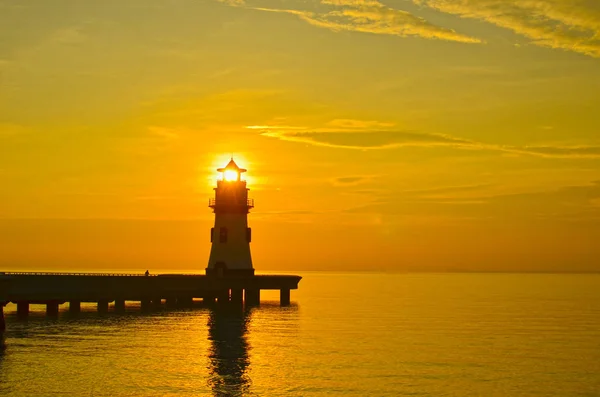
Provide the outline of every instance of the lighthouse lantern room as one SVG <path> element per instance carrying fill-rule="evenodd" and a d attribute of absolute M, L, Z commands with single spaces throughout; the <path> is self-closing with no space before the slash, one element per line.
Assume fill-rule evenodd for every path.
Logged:
<path fill-rule="evenodd" d="M 251 235 L 251 230 L 248 226 L 247 215 L 254 204 L 253 200 L 248 198 L 248 189 L 246 185 L 246 181 L 242 179 L 242 174 L 248 170 L 239 168 L 233 159 L 223 168 L 216 169 L 223 175 L 218 181 L 215 189 L 215 197 L 209 200 L 209 207 L 213 209 L 215 216 L 214 226 L 211 230 L 211 241 L 212 245 L 206 275 L 211 276 L 250 276 L 254 275 L 250 249 Z"/>

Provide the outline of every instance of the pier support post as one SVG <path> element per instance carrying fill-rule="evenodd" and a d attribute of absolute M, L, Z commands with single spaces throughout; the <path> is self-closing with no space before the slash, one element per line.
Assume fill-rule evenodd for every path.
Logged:
<path fill-rule="evenodd" d="M 79 301 L 70 301 L 69 304 L 69 312 L 72 313 L 79 313 L 81 310 L 81 302 Z"/>
<path fill-rule="evenodd" d="M 191 296 L 181 296 L 177 297 L 177 306 L 181 308 L 188 308 L 193 306 L 193 297 Z"/>
<path fill-rule="evenodd" d="M 260 304 L 260 289 L 245 289 L 245 301 L 246 305 L 251 306 L 259 306 Z"/>
<path fill-rule="evenodd" d="M 29 313 L 29 302 L 17 302 L 17 316 L 22 319 L 25 318 L 27 318 Z"/>
<path fill-rule="evenodd" d="M 4 314 L 4 307 L 6 303 L 7 302 L 1 302 L 0 305 L 0 334 L 4 333 L 6 329 L 6 326 Z"/>
<path fill-rule="evenodd" d="M 100 300 L 99 302 L 98 300 L 97 307 L 98 313 L 106 313 L 108 312 L 109 302 L 108 300 Z"/>
<path fill-rule="evenodd" d="M 142 301 L 141 299 L 141 310 L 144 312 L 146 312 L 150 311 L 151 305 L 151 300 L 147 299 L 143 299 Z"/>
<path fill-rule="evenodd" d="M 49 316 L 57 316 L 59 311 L 59 306 L 58 302 L 52 301 L 46 303 L 46 314 Z"/>
<path fill-rule="evenodd" d="M 229 302 L 229 289 L 225 289 L 218 292 L 217 299 L 218 304 L 224 304 Z"/>
<path fill-rule="evenodd" d="M 162 304 L 162 299 L 160 298 L 153 298 L 152 301 L 152 305 L 153 309 L 160 309 L 160 308 Z"/>
<path fill-rule="evenodd" d="M 243 303 L 243 290 L 241 289 L 232 289 L 231 292 L 231 302 L 234 304 L 238 305 L 242 305 Z"/>
<path fill-rule="evenodd" d="M 119 313 L 121 313 L 125 311 L 125 300 L 123 299 L 116 299 L 114 305 L 115 311 Z"/>
<path fill-rule="evenodd" d="M 289 306 L 290 304 L 290 289 L 281 289 L 280 292 L 280 305 L 283 306 Z"/>
<path fill-rule="evenodd" d="M 177 299 L 174 297 L 170 297 L 166 298 L 166 307 L 168 308 L 172 308 L 177 307 Z"/>

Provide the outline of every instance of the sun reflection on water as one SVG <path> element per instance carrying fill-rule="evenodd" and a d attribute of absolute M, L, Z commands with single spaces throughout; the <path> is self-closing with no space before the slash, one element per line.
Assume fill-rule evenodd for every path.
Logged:
<path fill-rule="evenodd" d="M 249 345 L 247 339 L 248 325 L 252 312 L 246 310 L 233 308 L 223 308 L 211 310 L 208 321 L 208 338 L 211 343 L 209 352 L 210 368 L 208 382 L 215 396 L 229 396 L 246 394 L 250 387 L 251 381 L 247 373 L 249 363 Z"/>

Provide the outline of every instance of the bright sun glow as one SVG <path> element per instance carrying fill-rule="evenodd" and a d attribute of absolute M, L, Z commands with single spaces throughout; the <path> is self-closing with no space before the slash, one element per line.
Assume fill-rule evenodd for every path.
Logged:
<path fill-rule="evenodd" d="M 234 181 L 238 180 L 238 172 L 233 170 L 226 170 L 224 173 L 224 180 L 229 181 Z"/>

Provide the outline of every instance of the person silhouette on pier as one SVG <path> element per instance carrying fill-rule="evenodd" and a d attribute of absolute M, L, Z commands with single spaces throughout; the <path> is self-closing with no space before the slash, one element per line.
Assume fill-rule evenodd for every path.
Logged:
<path fill-rule="evenodd" d="M 145 276 L 149 276 L 149 274 L 150 274 L 148 270 L 146 270 L 145 275 Z"/>

